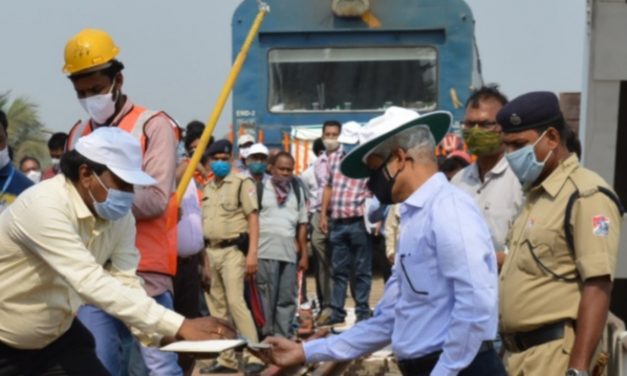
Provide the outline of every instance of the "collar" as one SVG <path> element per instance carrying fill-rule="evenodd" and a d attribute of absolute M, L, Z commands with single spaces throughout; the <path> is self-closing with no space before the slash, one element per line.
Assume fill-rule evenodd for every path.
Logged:
<path fill-rule="evenodd" d="M 552 197 L 555 197 L 560 191 L 568 178 L 579 165 L 579 162 L 576 154 L 572 153 L 568 158 L 561 162 L 559 166 L 537 187 L 533 187 L 532 191 L 542 188 Z"/>
<path fill-rule="evenodd" d="M 217 187 L 221 186 L 225 183 L 231 183 L 238 178 L 235 177 L 235 174 L 231 171 L 218 185 L 216 182 L 215 175 L 214 177 L 211 181 L 212 186 Z"/>
<path fill-rule="evenodd" d="M 499 161 L 495 165 L 492 169 L 485 174 L 485 181 L 486 181 L 495 176 L 501 175 L 506 171 L 508 167 L 508 163 L 504 155 L 503 155 Z M 478 163 L 476 162 L 469 166 L 469 177 L 477 182 L 481 182 L 479 174 L 479 170 Z"/>
<path fill-rule="evenodd" d="M 58 175 L 54 178 L 65 179 L 65 188 L 67 189 L 70 200 L 75 209 L 76 214 L 78 219 L 86 219 L 91 218 L 95 220 L 95 217 L 86 205 L 77 190 L 73 183 L 62 175 Z"/>
<path fill-rule="evenodd" d="M 412 206 L 418 208 L 422 208 L 426 202 L 438 193 L 441 189 L 443 185 L 447 183 L 447 180 L 444 174 L 439 172 L 432 176 L 424 183 L 404 202 L 402 206 Z"/>

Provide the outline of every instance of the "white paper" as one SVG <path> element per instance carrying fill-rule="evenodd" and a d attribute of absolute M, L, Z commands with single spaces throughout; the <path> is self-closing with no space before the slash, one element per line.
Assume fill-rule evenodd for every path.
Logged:
<path fill-rule="evenodd" d="M 178 352 L 201 353 L 218 353 L 245 344 L 245 340 L 216 340 L 194 341 L 181 341 L 175 342 L 161 348 L 162 351 Z"/>

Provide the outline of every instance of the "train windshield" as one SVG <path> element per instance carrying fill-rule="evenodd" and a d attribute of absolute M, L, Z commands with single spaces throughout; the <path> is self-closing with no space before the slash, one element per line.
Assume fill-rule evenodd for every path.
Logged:
<path fill-rule="evenodd" d="M 380 111 L 392 105 L 424 111 L 434 110 L 437 105 L 437 50 L 433 47 L 421 46 L 416 47 L 346 48 L 290 49 L 271 49 L 268 54 L 269 64 L 269 110 L 274 113 L 305 112 L 359 111 Z"/>

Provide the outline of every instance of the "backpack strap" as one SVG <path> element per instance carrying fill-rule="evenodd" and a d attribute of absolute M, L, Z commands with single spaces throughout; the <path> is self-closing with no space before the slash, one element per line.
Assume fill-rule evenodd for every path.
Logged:
<path fill-rule="evenodd" d="M 299 178 L 295 176 L 294 176 L 291 184 L 297 199 L 297 208 L 300 209 L 301 205 L 301 200 L 302 194 L 301 190 L 303 185 Z"/>
<path fill-rule="evenodd" d="M 262 207 L 262 203 L 264 187 L 263 180 L 261 181 L 256 181 L 257 196 L 258 204 L 258 211 L 261 212 Z"/>

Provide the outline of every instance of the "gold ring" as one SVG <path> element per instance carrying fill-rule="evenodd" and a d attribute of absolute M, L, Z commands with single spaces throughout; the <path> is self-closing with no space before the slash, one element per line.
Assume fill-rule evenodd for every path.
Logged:
<path fill-rule="evenodd" d="M 217 334 L 221 336 L 223 335 L 222 331 L 223 333 L 223 328 L 221 327 L 219 327 L 217 333 Z"/>

